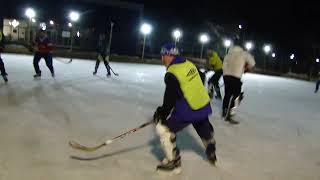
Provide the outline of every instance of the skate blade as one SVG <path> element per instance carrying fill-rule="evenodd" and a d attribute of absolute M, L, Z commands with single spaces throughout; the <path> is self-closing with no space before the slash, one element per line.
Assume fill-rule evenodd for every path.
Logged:
<path fill-rule="evenodd" d="M 182 171 L 181 167 L 179 168 L 175 168 L 174 170 L 170 171 L 165 171 L 157 169 L 157 173 L 160 175 L 162 175 L 173 176 L 178 175 L 182 173 Z"/>

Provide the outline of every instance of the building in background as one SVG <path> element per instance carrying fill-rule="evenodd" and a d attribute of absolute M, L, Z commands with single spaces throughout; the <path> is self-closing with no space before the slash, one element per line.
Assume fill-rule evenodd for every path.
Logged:
<path fill-rule="evenodd" d="M 11 41 L 25 41 L 27 37 L 26 38 L 27 26 L 27 22 L 23 20 L 15 19 L 3 19 L 3 30 L 2 30 L 4 34 L 10 42 Z"/>

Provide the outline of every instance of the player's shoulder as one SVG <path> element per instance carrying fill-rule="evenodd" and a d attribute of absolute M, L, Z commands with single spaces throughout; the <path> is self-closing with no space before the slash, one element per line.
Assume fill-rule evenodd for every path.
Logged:
<path fill-rule="evenodd" d="M 166 83 L 173 82 L 173 81 L 177 81 L 177 79 L 175 75 L 171 72 L 166 72 L 164 79 Z"/>

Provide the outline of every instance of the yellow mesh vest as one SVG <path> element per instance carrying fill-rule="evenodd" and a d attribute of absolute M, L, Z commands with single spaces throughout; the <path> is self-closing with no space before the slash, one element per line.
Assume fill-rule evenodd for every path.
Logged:
<path fill-rule="evenodd" d="M 194 64 L 187 60 L 186 62 L 178 64 L 174 64 L 169 67 L 167 71 L 168 72 L 172 73 L 177 79 L 180 85 L 183 95 L 187 101 L 192 110 L 198 110 L 202 108 L 208 104 L 210 100 L 208 93 L 203 84 L 197 69 Z"/>
<path fill-rule="evenodd" d="M 214 71 L 218 71 L 218 70 L 222 69 L 223 63 L 219 56 L 215 51 L 214 54 L 213 52 L 209 58 L 209 63 L 212 67 L 213 66 Z"/>

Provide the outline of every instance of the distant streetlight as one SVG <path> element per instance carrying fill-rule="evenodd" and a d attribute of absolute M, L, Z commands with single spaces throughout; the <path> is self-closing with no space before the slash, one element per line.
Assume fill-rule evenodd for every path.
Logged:
<path fill-rule="evenodd" d="M 320 62 L 319 58 L 317 58 L 316 61 L 318 64 Z"/>
<path fill-rule="evenodd" d="M 144 36 L 143 47 L 142 52 L 142 56 L 141 58 L 143 62 L 144 58 L 145 44 L 147 35 L 148 35 L 150 34 L 152 30 L 152 26 L 149 24 L 145 23 L 144 22 L 141 26 L 140 30 L 141 32 Z"/>
<path fill-rule="evenodd" d="M 36 15 L 36 13 L 33 8 L 27 8 L 25 12 L 25 15 L 30 19 L 35 17 Z"/>
<path fill-rule="evenodd" d="M 72 28 L 70 27 L 72 27 L 72 23 L 69 22 L 68 25 L 68 27 Z"/>
<path fill-rule="evenodd" d="M 291 54 L 290 57 L 291 61 L 292 60 L 295 58 L 295 54 Z"/>
<path fill-rule="evenodd" d="M 40 26 L 42 30 L 46 30 L 46 24 L 44 23 L 40 23 Z"/>
<path fill-rule="evenodd" d="M 275 58 L 276 56 L 276 54 L 274 53 L 272 53 L 272 57 Z"/>
<path fill-rule="evenodd" d="M 249 50 L 253 49 L 253 43 L 251 42 L 246 42 L 245 47 L 247 51 L 251 51 Z"/>
<path fill-rule="evenodd" d="M 50 25 L 54 25 L 54 21 L 52 20 L 49 21 Z"/>
<path fill-rule="evenodd" d="M 224 39 L 224 45 L 227 49 L 228 48 L 231 46 L 232 42 L 230 39 L 226 39 L 225 41 Z"/>
<path fill-rule="evenodd" d="M 209 40 L 209 36 L 206 34 L 201 34 L 199 39 L 202 45 L 201 46 L 200 59 L 202 59 L 203 54 L 203 50 L 204 46 Z"/>
<path fill-rule="evenodd" d="M 71 11 L 69 14 L 69 19 L 74 22 L 78 21 L 80 17 L 80 14 L 79 13 L 75 11 Z"/>
<path fill-rule="evenodd" d="M 36 19 L 34 18 L 31 19 L 32 23 L 36 23 Z"/>
<path fill-rule="evenodd" d="M 77 33 L 77 37 L 80 38 L 80 33 L 78 29 Z"/>
<path fill-rule="evenodd" d="M 265 45 L 263 48 L 264 51 L 267 56 L 271 50 L 272 49 L 270 45 Z"/>
<path fill-rule="evenodd" d="M 174 30 L 172 34 L 175 40 L 175 46 L 179 40 L 182 36 L 182 33 L 179 29 L 175 29 L 177 30 Z"/>
<path fill-rule="evenodd" d="M 240 30 L 244 27 L 240 24 L 239 23 L 238 27 Z"/>
<path fill-rule="evenodd" d="M 146 23 L 144 23 L 144 25 L 143 23 L 140 29 L 140 31 L 143 33 L 141 34 L 147 35 L 151 33 L 152 29 L 151 25 Z"/>
<path fill-rule="evenodd" d="M 228 50 L 231 46 L 232 45 L 232 41 L 229 39 L 225 39 L 223 43 L 225 47 L 225 54 L 227 54 Z"/>

